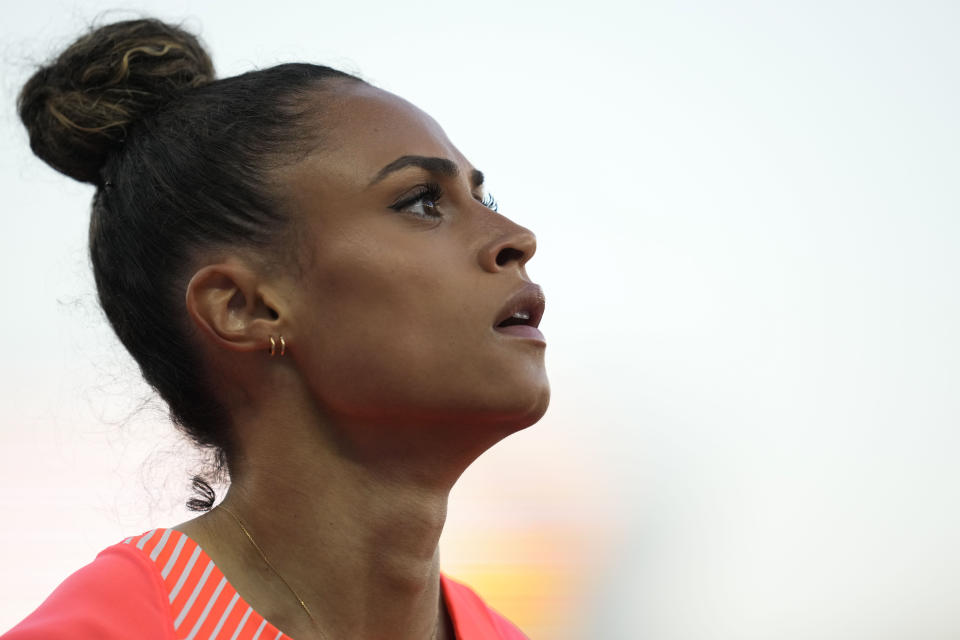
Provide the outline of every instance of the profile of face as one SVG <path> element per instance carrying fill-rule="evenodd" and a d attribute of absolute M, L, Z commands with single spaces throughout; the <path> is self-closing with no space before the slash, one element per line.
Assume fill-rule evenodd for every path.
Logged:
<path fill-rule="evenodd" d="M 544 365 L 545 340 L 536 328 L 543 311 L 543 295 L 527 276 L 526 265 L 537 249 L 534 234 L 490 208 L 482 183 L 483 177 L 452 144 L 435 121 L 407 101 L 363 83 L 339 83 L 333 97 L 325 93 L 323 124 L 327 133 L 321 150 L 282 171 L 283 196 L 300 222 L 302 268 L 291 289 L 285 328 L 292 358 L 320 408 L 338 425 L 403 428 L 441 427 L 435 435 L 451 429 L 482 431 L 494 440 L 538 421 L 549 403 L 549 386 Z"/>

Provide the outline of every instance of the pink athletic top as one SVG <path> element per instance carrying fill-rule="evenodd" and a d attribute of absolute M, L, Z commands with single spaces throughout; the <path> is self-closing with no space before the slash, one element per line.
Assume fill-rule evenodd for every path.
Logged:
<path fill-rule="evenodd" d="M 250 607 L 240 596 L 198 544 L 181 532 L 160 528 L 127 539 L 102 551 L 94 561 L 71 575 L 29 616 L 3 636 L 2 640 L 162 640 L 202 639 L 207 640 L 291 640 Z M 521 631 L 489 607 L 468 587 L 441 574 L 442 591 L 459 640 L 529 640 Z"/>

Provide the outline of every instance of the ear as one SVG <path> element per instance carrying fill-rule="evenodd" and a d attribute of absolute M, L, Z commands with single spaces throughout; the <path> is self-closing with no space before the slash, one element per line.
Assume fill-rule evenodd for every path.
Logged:
<path fill-rule="evenodd" d="M 281 321 L 278 302 L 269 285 L 263 278 L 241 262 L 230 260 L 222 263 L 205 266 L 196 272 L 187 286 L 186 305 L 190 317 L 199 330 L 217 346 L 228 350 L 241 352 L 262 350 L 268 346 L 270 335 L 279 335 Z"/>

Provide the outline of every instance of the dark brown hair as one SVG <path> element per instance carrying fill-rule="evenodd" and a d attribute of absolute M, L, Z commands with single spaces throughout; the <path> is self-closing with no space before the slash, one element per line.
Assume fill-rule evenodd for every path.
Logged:
<path fill-rule="evenodd" d="M 118 337 L 138 363 L 145 379 L 168 404 L 173 422 L 197 444 L 214 452 L 215 472 L 222 472 L 230 454 L 229 417 L 213 396 L 203 364 L 195 357 L 183 299 L 191 260 L 202 251 L 214 248 L 233 248 L 279 258 L 278 241 L 292 226 L 270 172 L 321 144 L 323 133 L 307 123 L 323 103 L 317 97 L 333 79 L 359 80 L 332 68 L 308 64 L 285 64 L 216 81 L 212 61 L 197 38 L 180 28 L 150 18 L 109 24 L 84 35 L 27 81 L 17 101 L 34 153 L 61 173 L 96 186 L 90 225 L 90 255 L 100 302 Z M 209 509 L 215 496 L 202 477 L 193 481 L 201 496 L 187 503 L 193 509 Z"/>

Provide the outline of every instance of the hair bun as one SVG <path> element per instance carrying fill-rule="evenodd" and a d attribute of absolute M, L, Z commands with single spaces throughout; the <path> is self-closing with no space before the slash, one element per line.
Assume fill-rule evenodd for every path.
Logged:
<path fill-rule="evenodd" d="M 95 29 L 75 42 L 50 64 L 37 71 L 24 86 L 18 99 L 20 117 L 29 132 L 31 147 L 35 154 L 57 170 L 80 181 L 100 185 L 100 172 L 109 154 L 123 143 L 130 125 L 187 90 L 211 82 L 215 75 L 211 59 L 196 37 L 177 27 L 152 19 L 143 19 L 114 23 Z"/>

